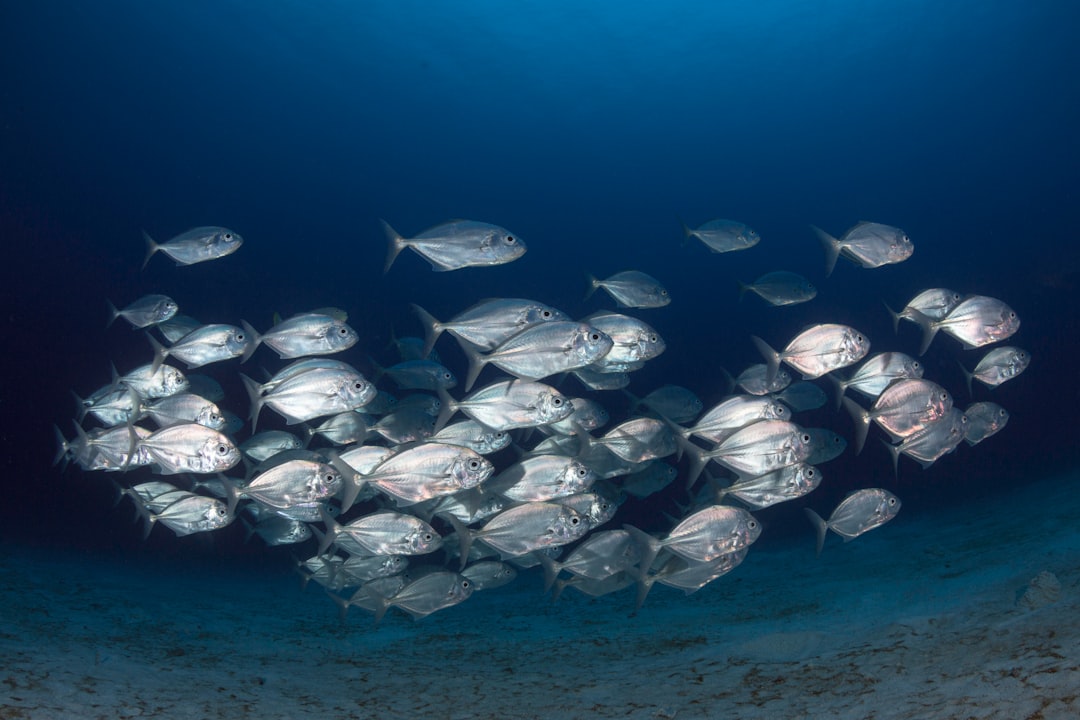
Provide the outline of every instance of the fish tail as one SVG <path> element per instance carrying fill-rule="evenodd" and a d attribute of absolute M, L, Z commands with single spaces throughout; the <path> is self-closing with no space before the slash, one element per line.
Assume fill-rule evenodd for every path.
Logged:
<path fill-rule="evenodd" d="M 637 588 L 634 611 L 630 615 L 634 617 L 643 605 L 652 588 L 656 581 L 657 577 L 648 573 L 647 570 L 643 570 L 639 568 L 632 568 L 628 570 L 630 576 L 634 577 Z"/>
<path fill-rule="evenodd" d="M 882 303 L 885 308 L 890 315 L 894 326 L 894 333 L 898 334 L 899 330 L 899 326 L 900 314 L 892 309 L 888 304 L 883 301 Z"/>
<path fill-rule="evenodd" d="M 441 402 L 440 410 L 435 423 L 433 434 L 436 434 L 444 428 L 449 420 L 458 409 L 458 403 L 453 399 L 445 388 L 440 387 L 435 390 Z"/>
<path fill-rule="evenodd" d="M 600 285 L 600 281 L 595 276 L 587 272 L 585 274 L 588 287 L 584 296 L 583 300 L 589 299 Z"/>
<path fill-rule="evenodd" d="M 437 319 L 423 308 L 414 302 L 411 306 L 423 326 L 425 341 L 423 351 L 423 357 L 428 359 L 438 338 L 443 331 L 443 326 Z"/>
<path fill-rule="evenodd" d="M 543 553 L 538 553 L 537 555 L 543 568 L 544 576 L 544 588 L 543 592 L 546 593 L 551 589 L 557 579 L 559 574 L 562 569 L 562 565 L 553 560 Z"/>
<path fill-rule="evenodd" d="M 816 553 L 819 557 L 823 549 L 828 527 L 826 521 L 810 508 L 804 508 L 804 511 L 815 529 L 816 535 Z"/>
<path fill-rule="evenodd" d="M 738 302 L 741 303 L 746 292 L 752 288 L 738 279 L 736 281 L 739 293 L 738 298 Z"/>
<path fill-rule="evenodd" d="M 219 473 L 219 479 L 226 493 L 227 509 L 228 514 L 233 515 L 241 496 L 238 486 L 234 480 Z"/>
<path fill-rule="evenodd" d="M 169 350 L 159 342 L 149 332 L 145 335 L 153 348 L 154 356 L 151 366 L 151 374 L 156 374 L 169 354 Z"/>
<path fill-rule="evenodd" d="M 963 363 L 958 360 L 957 364 L 965 378 L 967 391 L 969 398 L 972 396 L 972 380 L 974 376 L 974 373 L 967 370 Z"/>
<path fill-rule="evenodd" d="M 264 402 L 261 396 L 261 386 L 245 374 L 240 373 L 241 379 L 248 394 L 251 404 L 251 410 L 250 419 L 252 426 L 252 434 L 255 430 L 258 416 L 263 406 Z"/>
<path fill-rule="evenodd" d="M 160 250 L 160 245 L 156 243 L 150 235 L 144 230 L 141 231 L 146 244 L 147 251 L 140 269 L 144 269 L 153 255 Z"/>
<path fill-rule="evenodd" d="M 319 508 L 320 517 L 326 528 L 326 531 L 321 538 L 318 550 L 316 555 L 320 556 L 324 555 L 334 542 L 340 531 L 340 526 L 334 519 L 324 505 L 320 505 Z"/>
<path fill-rule="evenodd" d="M 816 226 L 811 225 L 812 230 L 816 233 L 823 247 L 825 253 L 826 267 L 826 278 L 832 273 L 841 250 L 841 242 Z"/>
<path fill-rule="evenodd" d="M 894 445 L 881 438 L 882 443 L 890 454 L 894 473 L 894 479 L 898 479 L 898 466 L 900 453 L 901 453 L 899 445 Z"/>
<path fill-rule="evenodd" d="M 109 317 L 106 323 L 106 328 L 109 328 L 121 314 L 117 308 L 110 299 L 106 299 L 107 308 L 109 315 Z"/>
<path fill-rule="evenodd" d="M 847 409 L 852 418 L 855 430 L 855 454 L 858 455 L 861 451 L 864 445 L 869 430 L 870 420 L 870 414 L 855 402 L 849 398 L 845 397 L 842 401 L 843 406 Z"/>
<path fill-rule="evenodd" d="M 736 380 L 723 366 L 717 366 L 717 368 L 724 380 L 725 384 L 725 395 L 730 395 L 734 390 L 736 386 Z"/>
<path fill-rule="evenodd" d="M 912 311 L 910 318 L 922 329 L 923 335 L 918 354 L 921 357 L 929 347 L 938 331 L 940 325 L 931 318 L 920 312 L 916 311 Z"/>
<path fill-rule="evenodd" d="M 483 369 L 487 362 L 487 358 L 478 350 L 466 341 L 459 339 L 459 344 L 467 358 L 468 362 L 468 368 L 464 388 L 465 392 L 470 391 L 480 373 Z"/>
<path fill-rule="evenodd" d="M 324 587 L 324 591 L 331 600 L 337 605 L 339 621 L 342 625 L 346 623 L 348 610 L 351 605 L 350 601 L 332 592 L 328 589 Z"/>
<path fill-rule="evenodd" d="M 261 344 L 263 337 L 245 320 L 241 319 L 241 325 L 244 331 L 249 337 L 249 341 L 244 351 L 241 356 L 241 362 L 245 362 L 252 356 L 256 349 Z"/>
<path fill-rule="evenodd" d="M 847 388 L 848 382 L 837 377 L 834 374 L 830 373 L 824 376 L 831 382 L 836 392 L 835 409 L 839 410 Z"/>
<path fill-rule="evenodd" d="M 647 573 L 660 550 L 663 546 L 662 542 L 645 532 L 634 526 L 625 523 L 622 527 L 638 542 L 642 553 L 638 566 L 642 573 Z"/>
<path fill-rule="evenodd" d="M 77 423 L 81 423 L 84 419 L 89 409 L 86 401 L 73 390 L 70 391 L 76 402 L 77 408 Z"/>
<path fill-rule="evenodd" d="M 54 433 L 57 440 L 58 448 L 56 453 L 52 462 L 52 466 L 56 466 L 63 460 L 65 461 L 61 471 L 65 470 L 67 465 L 66 458 L 72 448 L 58 426 L 53 424 Z"/>
<path fill-rule="evenodd" d="M 779 370 L 781 356 L 763 340 L 756 336 L 752 336 L 752 341 L 765 360 L 767 365 L 767 371 L 766 380 L 768 384 L 772 384 L 776 377 Z"/>
<path fill-rule="evenodd" d="M 329 450 L 325 452 L 329 456 L 330 464 L 340 473 L 343 483 L 343 488 L 341 492 L 341 512 L 346 512 L 350 509 L 366 482 L 365 478 L 341 458 L 339 453 L 335 450 Z"/>
<path fill-rule="evenodd" d="M 677 216 L 679 220 L 683 234 L 683 239 L 680 247 L 685 247 L 690 239 L 694 234 L 693 229 L 689 227 L 681 217 Z"/>
<path fill-rule="evenodd" d="M 459 542 L 460 565 L 459 570 L 464 568 L 467 562 L 471 546 L 476 534 L 471 530 L 455 516 L 449 513 L 444 516 L 450 523 L 456 532 Z"/>
<path fill-rule="evenodd" d="M 384 220 L 380 219 L 381 224 L 388 241 L 388 252 L 386 260 L 384 264 L 383 273 L 386 274 L 389 270 L 399 254 L 408 244 L 406 240 Z"/>

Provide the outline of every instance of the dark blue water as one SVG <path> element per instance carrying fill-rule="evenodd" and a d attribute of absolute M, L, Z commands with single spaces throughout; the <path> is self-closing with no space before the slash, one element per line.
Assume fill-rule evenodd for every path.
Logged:
<path fill-rule="evenodd" d="M 686 385 L 711 405 L 727 392 L 720 366 L 734 373 L 759 360 L 749 339 L 754 333 L 779 346 L 808 323 L 842 321 L 865 331 L 877 350 L 917 351 L 918 336 L 909 324 L 896 337 L 881 302 L 898 307 L 923 288 L 938 286 L 1003 298 L 1024 321 L 1013 341 L 1033 353 L 1031 369 L 992 393 L 977 387 L 975 397 L 1004 404 L 1013 416 L 1005 432 L 975 448 L 962 447 L 926 472 L 903 460 L 898 481 L 878 445 L 828 464 L 825 483 L 807 502 L 825 513 L 851 488 L 884 485 L 902 495 L 907 513 L 1022 483 L 1075 464 L 1077 298 L 1080 268 L 1075 226 L 1080 108 L 1074 30 L 1080 11 L 1061 2 L 753 3 L 572 3 L 278 2 L 107 2 L 6 4 L 0 12 L 0 231 L 4 245 L 3 516 L 0 532 L 7 542 L 99 547 L 178 558 L 186 553 L 258 553 L 236 526 L 183 547 L 161 529 L 144 545 L 125 514 L 113 510 L 105 476 L 53 469 L 53 422 L 67 429 L 75 412 L 70 390 L 85 395 L 108 381 L 110 360 L 123 370 L 149 360 L 146 339 L 120 325 L 105 330 L 105 299 L 124 304 L 147 292 L 166 292 L 200 320 L 270 326 L 271 318 L 332 304 L 347 310 L 362 342 L 344 358 L 365 369 L 369 354 L 387 364 L 391 337 L 421 331 L 407 305 L 416 301 L 444 320 L 483 297 L 516 296 L 539 298 L 577 317 L 612 303 L 599 296 L 583 301 L 586 274 L 646 269 L 671 289 L 672 305 L 639 313 L 667 339 L 667 352 L 634 376 L 632 389 L 642 394 L 665 382 Z M 512 265 L 436 274 L 409 252 L 384 277 L 381 217 L 409 236 L 450 217 L 483 220 L 509 227 L 529 243 L 526 256 Z M 867 271 L 843 261 L 829 279 L 811 223 L 837 234 L 861 219 L 897 225 L 914 239 L 916 254 L 904 264 Z M 236 256 L 182 269 L 157 256 L 143 272 L 141 228 L 161 239 L 204 223 L 230 226 L 247 239 Z M 802 272 L 821 289 L 814 302 L 785 309 L 737 297 L 736 284 L 777 268 Z M 719 256 L 681 238 L 679 218 L 694 226 L 719 216 L 756 227 L 764 240 L 748 252 Z M 978 355 L 941 336 L 926 355 L 927 374 L 967 401 L 957 359 L 973 367 Z M 810 532 L 797 507 L 764 514 L 775 540 Z M 247 413 L 234 362 L 209 370 L 226 385 L 234 412 Z M 806 420 L 851 436 L 849 418 L 825 409 Z M 685 499 L 672 491 L 649 510 L 656 526 Z M 461 353 L 447 338 L 438 346 L 448 364 L 463 372 Z M 622 399 L 611 397 L 613 415 L 626 414 Z M 277 359 L 262 349 L 257 359 L 274 368 Z"/>

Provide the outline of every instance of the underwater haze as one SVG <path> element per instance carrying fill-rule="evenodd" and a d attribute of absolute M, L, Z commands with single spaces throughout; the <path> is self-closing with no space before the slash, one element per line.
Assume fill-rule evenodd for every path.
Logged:
<path fill-rule="evenodd" d="M 0 672 L 11 691 L 0 706 L 9 717 L 237 716 L 410 717 L 452 706 L 450 717 L 1029 717 L 1073 717 L 1080 655 L 1058 624 L 1075 613 L 1080 579 L 1075 449 L 1080 252 L 1077 241 L 1080 5 L 1049 0 L 669 2 L 167 2 L 46 0 L 0 7 L 0 202 L 5 330 L 2 542 L 7 616 L 0 620 Z M 73 444 L 80 400 L 155 357 L 148 333 L 108 314 L 153 292 L 167 295 L 199 323 L 249 323 L 263 334 L 281 317 L 338 307 L 359 340 L 338 355 L 386 393 L 411 394 L 379 369 L 401 361 L 394 340 L 425 334 L 414 304 L 444 322 L 486 298 L 532 298 L 581 321 L 599 310 L 622 312 L 655 328 L 667 348 L 629 373 L 627 390 L 639 398 L 667 384 L 687 387 L 709 410 L 734 391 L 730 378 L 764 359 L 753 337 L 780 351 L 806 328 L 841 323 L 869 339 L 870 352 L 907 352 L 960 408 L 991 401 L 1008 410 L 1008 426 L 977 444 L 962 443 L 924 468 L 904 453 L 896 466 L 884 446 L 902 441 L 875 426 L 858 454 L 856 417 L 838 406 L 833 378 L 850 377 L 862 355 L 809 377 L 828 401 L 794 413 L 797 424 L 834 431 L 847 443 L 812 493 L 759 510 L 728 497 L 723 505 L 749 509 L 762 532 L 741 566 L 690 594 L 658 582 L 629 622 L 644 587 L 681 548 L 662 550 L 656 565 L 627 570 L 625 588 L 592 599 L 569 586 L 553 605 L 540 568 L 519 562 L 516 580 L 414 621 L 393 604 L 377 626 L 360 602 L 338 623 L 339 607 L 311 582 L 301 592 L 294 567 L 320 550 L 318 538 L 272 548 L 237 522 L 183 537 L 156 520 L 148 537 L 117 489 L 160 479 L 209 498 L 190 478 L 139 466 L 112 473 L 59 462 L 53 424 Z M 930 287 L 1001 300 L 1021 321 L 1014 335 L 969 350 L 952 330 L 941 330 L 920 356 L 921 328 L 889 316 Z M 528 248 L 512 262 L 434 272 L 419 247 L 406 248 L 387 270 L 386 222 L 407 239 L 462 218 L 503 227 Z M 660 539 L 702 505 L 708 482 L 693 483 L 693 451 L 713 446 L 696 436 L 690 452 L 657 452 L 678 474 L 669 486 L 628 498 L 618 474 L 600 484 L 619 507 L 602 531 L 631 525 Z M 882 488 L 903 501 L 898 516 L 845 544 L 830 530 L 819 558 L 808 508 L 827 519 L 846 496 Z M 211 376 L 225 391 L 220 406 L 246 423 L 230 437 L 239 445 L 252 435 L 242 372 L 262 383 L 289 363 L 264 346 L 242 363 L 238 357 L 183 371 Z M 912 255 L 872 267 L 845 250 L 830 274 L 817 228 L 843 242 L 860 223 L 878 223 L 911 238 Z M 244 237 L 235 253 L 182 266 L 158 251 L 145 262 L 144 231 L 160 243 L 200 226 L 222 226 Z M 648 272 L 671 297 L 663 307 L 626 307 L 588 281 L 629 270 Z M 594 437 L 644 413 L 620 390 L 592 390 L 559 371 L 540 380 L 605 407 L 611 419 Z M 964 379 L 989 349 L 1022 347 L 1031 365 L 996 388 Z M 745 224 L 761 237 L 753 246 L 720 254 L 684 231 L 720 218 Z M 807 302 L 775 303 L 739 287 L 778 270 L 797 273 L 817 290 Z M 904 689 L 962 662 L 936 658 L 960 636 L 980 689 L 943 681 L 916 699 Z M 459 380 L 450 397 L 466 397 L 467 351 L 447 332 L 434 349 Z M 989 698 L 993 662 L 1025 674 L 1022 686 Z M 344 510 L 342 524 L 389 506 L 408 513 L 385 493 Z M 866 686 L 817 697 L 847 668 L 864 668 Z M 893 663 L 858 649 L 888 637 L 911 652 Z M 259 414 L 258 429 L 302 430 L 269 408 Z M 457 572 L 458 558 L 442 551 L 414 560 Z M 515 374 L 485 366 L 473 391 Z M 497 474 L 519 461 L 510 449 L 489 456 Z M 514 428 L 515 445 L 531 450 L 542 436 Z M 415 687 L 387 669 L 400 659 L 409 665 Z M 645 693 L 641 679 L 662 671 L 669 681 Z M 1055 682 L 1027 681 L 1053 662 Z M 327 583 L 328 592 L 347 599 L 356 588 Z M 432 524 L 456 548 L 449 520 Z M 724 461 L 708 471 L 729 486 Z M 237 483 L 249 480 L 241 464 L 227 472 Z M 1056 582 L 1044 604 L 1029 599 Z M 311 688 L 338 671 L 333 688 Z M 846 391 L 864 409 L 875 400 Z"/>

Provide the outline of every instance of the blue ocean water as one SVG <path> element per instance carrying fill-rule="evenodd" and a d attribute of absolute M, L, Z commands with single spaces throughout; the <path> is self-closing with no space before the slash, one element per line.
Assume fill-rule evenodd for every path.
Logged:
<path fill-rule="evenodd" d="M 0 534 L 9 550 L 31 545 L 186 563 L 250 557 L 250 563 L 283 563 L 230 527 L 203 541 L 181 542 L 160 528 L 146 542 L 113 503 L 106 476 L 51 467 L 54 422 L 70 434 L 74 391 L 83 396 L 109 381 L 109 362 L 123 369 L 150 360 L 143 334 L 105 325 L 107 299 L 121 305 L 149 292 L 165 292 L 199 320 L 271 326 L 271 318 L 331 305 L 345 309 L 362 342 L 344 358 L 369 371 L 368 356 L 392 363 L 391 338 L 420 332 L 410 302 L 445 320 L 483 297 L 532 297 L 579 317 L 613 304 L 600 294 L 585 301 L 586 275 L 645 269 L 670 288 L 670 306 L 636 312 L 665 336 L 667 351 L 631 377 L 638 395 L 669 382 L 690 387 L 710 406 L 728 391 L 723 375 L 759 361 L 751 334 L 780 347 L 807 324 L 850 323 L 871 337 L 872 350 L 917 351 L 919 334 L 908 324 L 895 334 L 882 302 L 898 308 L 921 289 L 939 286 L 1002 298 L 1023 318 L 1014 342 L 1032 353 L 1031 368 L 993 392 L 977 386 L 973 398 L 1000 402 L 1012 414 L 1007 430 L 975 448 L 963 447 L 925 471 L 902 459 L 899 479 L 876 441 L 825 466 L 826 482 L 805 500 L 763 512 L 763 543 L 813 543 L 801 507 L 826 513 L 852 488 L 886 486 L 902 497 L 906 516 L 966 502 L 1073 468 L 1077 383 L 1075 366 L 1080 253 L 1076 240 L 1080 52 L 1072 38 L 1080 13 L 1071 2 L 781 2 L 709 3 L 417 2 L 45 2 L 0 8 L 0 227 L 6 252 L 2 283 L 6 360 L 2 387 L 4 488 Z M 408 251 L 385 276 L 381 217 L 408 236 L 453 217 L 483 220 L 510 228 L 528 242 L 528 254 L 507 266 L 437 273 Z M 902 227 L 916 243 L 913 258 L 869 271 L 842 260 L 829 278 L 811 223 L 837 235 L 863 219 Z M 142 229 L 161 240 L 199 224 L 235 228 L 246 244 L 229 258 L 184 268 L 155 256 L 143 271 Z M 804 273 L 820 290 L 811 303 L 778 309 L 737 293 L 737 283 L 780 268 Z M 762 234 L 759 246 L 719 256 L 682 237 L 680 219 L 693 226 L 717 217 L 744 221 Z M 957 360 L 971 368 L 980 354 L 940 336 L 923 358 L 927 373 L 967 403 Z M 630 504 L 622 518 L 659 531 L 687 500 L 674 489 L 647 503 Z M 212 370 L 241 416 L 247 405 L 232 361 Z M 829 405 L 805 418 L 851 438 L 850 420 Z M 437 347 L 462 375 L 463 357 L 447 337 Z M 611 396 L 613 415 L 626 416 L 625 400 Z M 260 349 L 258 360 L 274 369 L 275 357 Z"/>

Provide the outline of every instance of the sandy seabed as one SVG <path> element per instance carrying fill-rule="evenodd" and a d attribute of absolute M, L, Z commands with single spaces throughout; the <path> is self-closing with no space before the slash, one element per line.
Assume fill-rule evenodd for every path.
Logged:
<path fill-rule="evenodd" d="M 416 622 L 392 609 L 378 628 L 364 611 L 353 610 L 341 625 L 336 608 L 313 583 L 301 591 L 298 577 L 280 565 L 197 570 L 126 563 L 123 557 L 79 556 L 7 545 L 0 556 L 0 720 L 11 718 L 362 718 L 777 718 L 1074 720 L 1080 716 L 1080 503 L 1076 477 L 1059 477 L 932 514 L 906 516 L 847 545 L 833 535 L 817 560 L 812 543 L 754 547 L 743 566 L 691 596 L 657 585 L 639 614 L 631 619 L 633 589 L 595 600 L 568 589 L 554 605 L 542 594 L 540 573 L 527 570 L 510 586 L 477 593 L 467 602 Z"/>

